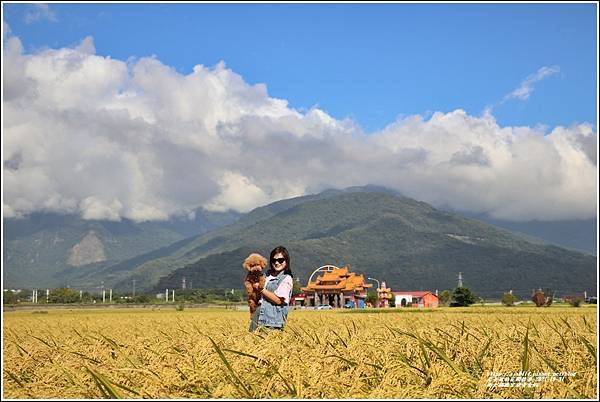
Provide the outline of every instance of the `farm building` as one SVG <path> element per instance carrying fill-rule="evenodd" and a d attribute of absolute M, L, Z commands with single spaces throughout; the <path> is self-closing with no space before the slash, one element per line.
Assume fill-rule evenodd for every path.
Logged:
<path fill-rule="evenodd" d="M 362 274 L 360 275 L 350 272 L 348 267 L 338 267 L 330 265 L 321 267 L 315 271 L 309 280 L 307 286 L 302 288 L 305 298 L 305 306 L 316 306 L 326 304 L 335 307 L 343 307 L 348 303 L 355 306 L 363 303 L 367 295 L 367 289 L 374 285 L 365 283 L 365 279 Z M 310 281 L 317 272 L 323 272 L 314 281 Z"/>
<path fill-rule="evenodd" d="M 405 307 L 409 306 L 413 307 L 430 308 L 437 308 L 439 303 L 438 298 L 435 294 L 429 291 L 398 291 L 393 293 L 395 301 L 395 307 Z"/>

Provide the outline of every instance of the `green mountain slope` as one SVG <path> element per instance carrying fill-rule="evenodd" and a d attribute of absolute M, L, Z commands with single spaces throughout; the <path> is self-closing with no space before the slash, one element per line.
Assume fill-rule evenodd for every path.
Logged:
<path fill-rule="evenodd" d="M 121 266 L 132 271 L 131 276 L 121 280 L 111 275 L 116 267 L 109 267 L 104 270 L 107 274 L 106 278 L 113 279 L 112 284 L 118 289 L 129 289 L 134 278 L 140 289 L 148 289 L 154 286 L 160 278 L 201 258 L 208 255 L 237 248 L 241 244 L 253 244 L 255 231 L 262 231 L 260 223 L 307 202 L 323 200 L 342 194 L 352 192 L 387 191 L 371 186 L 343 190 L 328 190 L 319 194 L 300 197 L 279 201 L 258 208 L 242 216 L 234 223 L 210 232 L 204 235 L 182 241 L 181 247 L 171 247 L 153 252 L 153 256 L 145 255 L 129 261 L 125 261 Z"/>
<path fill-rule="evenodd" d="M 3 219 L 3 279 L 4 287 L 52 287 L 66 285 L 99 284 L 102 279 L 94 278 L 92 283 L 76 279 L 86 277 L 107 267 L 141 254 L 157 249 L 193 235 L 204 233 L 214 228 L 229 224 L 240 216 L 236 213 L 213 213 L 197 210 L 195 220 L 175 219 L 170 221 L 137 223 L 126 220 L 120 222 L 98 221 L 87 221 L 76 216 L 45 213 L 37 213 L 22 219 Z"/>
<path fill-rule="evenodd" d="M 596 218 L 575 220 L 564 220 L 547 222 L 537 221 L 516 222 L 496 219 L 494 219 L 484 214 L 471 214 L 465 216 L 485 222 L 495 226 L 503 228 L 515 233 L 520 233 L 540 239 L 544 239 L 548 243 L 561 247 L 583 252 L 588 254 L 597 255 L 597 233 L 598 227 Z"/>
<path fill-rule="evenodd" d="M 440 211 L 425 203 L 371 189 L 367 191 L 328 192 L 323 194 L 283 201 L 251 212 L 234 224 L 214 231 L 190 241 L 170 255 L 144 263 L 120 286 L 127 287 L 133 277 L 146 288 L 161 290 L 180 287 L 182 278 L 193 281 L 194 287 L 241 287 L 244 274 L 240 265 L 249 252 L 257 251 L 265 255 L 277 244 L 285 245 L 291 251 L 293 272 L 303 285 L 313 270 L 323 264 L 350 265 L 352 270 L 387 282 L 392 288 L 409 290 L 454 288 L 459 271 L 463 273 L 466 284 L 482 295 L 495 296 L 511 289 L 515 292 L 525 294 L 538 287 L 550 287 L 567 292 L 596 290 L 595 258 L 580 253 L 538 243 L 533 243 L 502 229 L 454 214 Z"/>

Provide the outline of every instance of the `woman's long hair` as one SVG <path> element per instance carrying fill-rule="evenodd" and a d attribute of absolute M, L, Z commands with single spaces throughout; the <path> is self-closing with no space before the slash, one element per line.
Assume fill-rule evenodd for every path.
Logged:
<path fill-rule="evenodd" d="M 269 274 L 274 274 L 275 272 L 272 261 L 274 256 L 279 253 L 283 254 L 284 257 L 286 262 L 286 267 L 283 272 L 288 275 L 293 276 L 291 269 L 290 258 L 288 250 L 284 247 L 282 246 L 278 246 L 272 250 L 270 254 L 269 262 L 270 266 Z"/>

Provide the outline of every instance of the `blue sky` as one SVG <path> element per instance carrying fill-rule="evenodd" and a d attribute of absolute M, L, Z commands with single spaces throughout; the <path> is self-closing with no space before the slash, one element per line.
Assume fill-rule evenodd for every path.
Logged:
<path fill-rule="evenodd" d="M 225 4 L 49 4 L 49 10 L 40 10 L 29 4 L 3 4 L 4 20 L 11 28 L 11 34 L 20 38 L 26 53 L 46 48 L 74 46 L 87 36 L 93 36 L 96 54 L 120 60 L 153 55 L 182 74 L 190 74 L 194 65 L 213 66 L 221 60 L 250 84 L 265 83 L 270 96 L 287 100 L 292 108 L 306 110 L 316 105 L 337 119 L 351 117 L 367 132 L 378 131 L 401 116 L 419 114 L 428 117 L 433 111 L 449 112 L 459 108 L 474 116 L 480 116 L 488 106 L 501 126 L 542 125 L 550 127 L 586 122 L 596 124 L 597 52 L 596 35 L 597 25 L 595 4 Z M 532 83 L 528 99 L 506 97 L 543 67 L 552 68 L 552 73 Z"/>
<path fill-rule="evenodd" d="M 213 211 L 235 210 L 245 212 L 274 201 L 336 188 L 371 184 L 391 188 L 407 196 L 441 207 L 515 221 L 585 219 L 597 217 L 597 4 L 569 4 L 174 4 L 31 4 L 3 3 L 3 216 L 22 216 L 37 210 L 79 214 L 85 219 L 163 220 L 176 215 L 187 215 L 199 205 Z"/>

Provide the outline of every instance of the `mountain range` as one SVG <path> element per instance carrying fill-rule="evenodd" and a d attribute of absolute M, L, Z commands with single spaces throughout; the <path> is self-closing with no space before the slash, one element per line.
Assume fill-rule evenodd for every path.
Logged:
<path fill-rule="evenodd" d="M 204 233 L 215 228 L 228 224 L 238 219 L 239 214 L 234 212 L 216 213 L 198 209 L 192 219 L 186 217 L 176 218 L 169 221 L 136 223 L 130 220 L 114 221 L 84 220 L 75 215 L 64 215 L 53 213 L 34 213 L 24 218 L 14 219 L 3 219 L 3 282 L 5 288 L 32 287 L 54 287 L 66 285 L 81 285 L 81 283 L 69 283 L 68 278 L 104 268 L 186 238 Z"/>
<path fill-rule="evenodd" d="M 475 219 L 436 209 L 429 205 L 377 187 L 360 187 L 343 190 L 330 190 L 317 194 L 279 201 L 256 209 L 246 214 L 212 213 L 211 220 L 201 214 L 202 229 L 187 238 L 181 226 L 166 223 L 115 225 L 112 232 L 101 222 L 78 223 L 83 229 L 62 242 L 61 250 L 55 250 L 55 268 L 37 276 L 45 280 L 72 286 L 92 288 L 101 283 L 121 291 L 129 291 L 135 278 L 137 289 L 158 291 L 181 287 L 183 278 L 195 287 L 220 287 L 241 288 L 243 279 L 242 261 L 250 252 L 259 252 L 267 257 L 273 247 L 282 243 L 291 253 L 294 276 L 303 286 L 316 268 L 324 264 L 347 265 L 353 271 L 384 282 L 394 290 L 431 290 L 454 289 L 460 271 L 466 285 L 481 296 L 496 297 L 509 290 L 527 297 L 537 287 L 549 287 L 563 293 L 596 292 L 596 257 L 545 243 L 540 239 L 520 235 Z M 21 258 L 17 242 L 32 238 L 48 249 L 54 241 L 48 229 L 40 235 L 30 226 L 28 231 L 12 225 L 10 240 L 5 240 L 4 283 L 18 280 L 25 286 L 19 267 L 25 266 L 33 251 Z M 122 242 L 145 245 L 137 249 L 120 245 L 119 234 L 129 230 L 139 234 Z M 32 278 L 42 267 L 30 264 L 26 277 Z M 197 223 L 186 227 L 189 233 L 201 226 Z M 104 245 L 104 256 L 99 251 L 99 244 Z M 153 238 L 154 243 L 145 243 L 145 238 Z"/>
<path fill-rule="evenodd" d="M 198 286 L 222 285 L 239 288 L 243 274 L 239 264 L 249 252 L 257 251 L 267 255 L 272 247 L 281 243 L 291 251 L 293 271 L 303 285 L 315 268 L 325 264 L 348 265 L 351 270 L 387 283 L 393 289 L 416 290 L 454 289 L 460 271 L 465 284 L 481 295 L 498 296 L 510 290 L 524 295 L 539 287 L 549 287 L 565 293 L 596 291 L 596 257 L 527 239 L 488 224 L 436 209 L 425 203 L 386 192 L 347 191 L 322 193 L 318 198 L 302 198 L 275 203 L 279 211 L 270 216 L 262 211 L 261 218 L 246 216 L 245 221 L 210 232 L 187 244 L 177 252 L 157 260 L 143 268 L 156 269 L 162 265 L 183 266 L 160 279 L 154 289 L 178 288 L 184 276 Z"/>
<path fill-rule="evenodd" d="M 486 214 L 475 214 L 464 212 L 458 212 L 464 216 L 473 219 L 479 220 L 510 231 L 528 238 L 533 241 L 537 241 L 541 240 L 547 243 L 597 256 L 597 236 L 598 230 L 597 223 L 597 219 L 593 218 L 587 219 L 575 219 L 555 221 L 512 221 L 494 218 Z"/>

